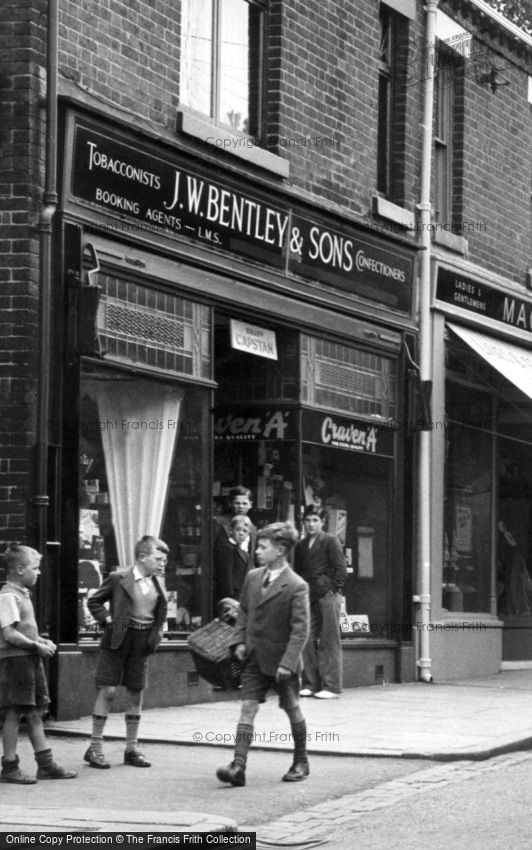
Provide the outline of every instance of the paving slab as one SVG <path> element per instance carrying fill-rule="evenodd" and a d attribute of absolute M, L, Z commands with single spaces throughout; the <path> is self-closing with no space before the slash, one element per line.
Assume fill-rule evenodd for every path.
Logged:
<path fill-rule="evenodd" d="M 206 833 L 233 832 L 238 828 L 236 822 L 231 819 L 199 812 L 119 811 L 85 808 L 45 808 L 21 806 L 0 806 L 0 831 L 35 832 L 41 830 L 48 832 L 124 832 L 173 833 L 177 832 Z"/>

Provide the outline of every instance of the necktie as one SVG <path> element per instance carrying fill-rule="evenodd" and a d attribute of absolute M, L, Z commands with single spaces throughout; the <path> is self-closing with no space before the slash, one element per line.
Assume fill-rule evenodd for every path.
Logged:
<path fill-rule="evenodd" d="M 265 589 L 268 587 L 271 582 L 271 575 L 269 571 L 266 573 L 262 583 L 262 587 Z"/>

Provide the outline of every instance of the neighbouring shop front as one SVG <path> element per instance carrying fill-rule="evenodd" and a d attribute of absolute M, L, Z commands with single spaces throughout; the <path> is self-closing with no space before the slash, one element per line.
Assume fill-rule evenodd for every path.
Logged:
<path fill-rule="evenodd" d="M 435 335 L 434 394 L 435 398 L 434 433 L 435 492 L 434 507 L 434 619 L 442 629 L 433 631 L 432 646 L 435 673 L 443 679 L 498 671 L 501 660 L 532 659 L 532 393 L 532 298 L 523 288 L 498 285 L 475 274 L 440 264 L 437 272 L 434 323 Z"/>
<path fill-rule="evenodd" d="M 392 244 L 355 228 L 308 214 L 279 191 L 256 192 L 234 178 L 224 183 L 204 164 L 80 113 L 65 113 L 61 244 L 57 260 L 63 271 L 56 302 L 56 323 L 66 328 L 56 354 L 55 385 L 61 402 L 57 408 L 56 535 L 61 543 L 56 582 L 46 595 L 60 649 L 55 677 L 56 714 L 74 717 L 91 711 L 98 632 L 86 606 L 89 596 L 111 569 L 132 563 L 134 542 L 145 532 L 162 537 L 170 547 L 165 579 L 169 608 L 163 644 L 154 659 L 147 705 L 170 705 L 216 698 L 197 676 L 186 643 L 187 634 L 213 617 L 212 533 L 214 516 L 224 510 L 230 487 L 242 483 L 253 491 L 252 520 L 259 526 L 286 519 L 299 526 L 304 505 L 315 500 L 327 506 L 330 532 L 338 534 L 348 561 L 344 647 L 346 686 L 414 676 L 410 607 L 411 577 L 404 555 L 411 545 L 410 494 L 412 436 L 405 427 L 408 383 L 405 337 L 413 348 L 412 294 L 415 253 L 405 244 Z"/>

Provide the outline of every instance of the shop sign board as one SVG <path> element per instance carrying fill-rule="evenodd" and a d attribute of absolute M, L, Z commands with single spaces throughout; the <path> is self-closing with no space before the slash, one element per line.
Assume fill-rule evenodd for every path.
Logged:
<path fill-rule="evenodd" d="M 376 424 L 363 420 L 351 419 L 340 415 L 306 410 L 303 412 L 302 433 L 302 441 L 364 454 L 393 457 L 394 451 L 394 430 L 393 426 L 387 427 L 383 424 Z"/>
<path fill-rule="evenodd" d="M 128 143 L 109 131 L 104 132 L 79 123 L 75 126 L 71 190 L 74 196 L 107 211 L 134 220 L 131 231 L 160 229 L 171 235 L 181 235 L 241 254 L 264 260 L 274 265 L 282 265 L 289 223 L 289 213 L 279 207 L 264 203 L 260 199 L 213 181 L 182 167 L 178 161 L 155 156 L 143 145 Z M 124 235 L 129 228 L 122 227 Z"/>
<path fill-rule="evenodd" d="M 407 313 L 411 311 L 413 278 L 413 250 L 384 241 L 354 228 L 332 229 L 299 215 L 288 203 L 274 201 L 246 192 L 237 181 L 225 184 L 192 169 L 180 154 L 154 152 L 154 147 L 141 142 L 132 136 L 75 116 L 67 146 L 70 175 L 67 183 L 72 200 L 88 204 L 107 216 L 108 228 L 115 235 L 125 236 L 140 231 L 151 233 L 158 231 L 169 237 L 184 237 L 276 267 L 286 274 L 297 274 Z"/>
<path fill-rule="evenodd" d="M 292 220 L 289 249 L 289 269 L 294 273 L 317 279 L 322 282 L 348 291 L 371 300 L 377 300 L 393 309 L 409 312 L 411 303 L 411 288 L 413 273 L 413 259 L 406 250 L 397 246 L 385 247 L 382 242 L 369 234 L 364 236 L 346 228 L 341 230 L 328 228 L 316 222 L 295 215 Z"/>
<path fill-rule="evenodd" d="M 504 292 L 486 285 L 468 276 L 443 268 L 439 268 L 437 280 L 436 298 L 440 301 L 454 305 L 471 312 L 502 323 L 525 332 L 532 333 L 532 300 L 526 300 Z"/>
<path fill-rule="evenodd" d="M 214 412 L 214 437 L 216 441 L 236 441 L 285 440 L 295 438 L 297 427 L 297 410 L 292 408 L 274 407 L 234 406 L 230 408 L 217 408 Z"/>
<path fill-rule="evenodd" d="M 231 320 L 231 345 L 234 349 L 273 360 L 277 360 L 276 336 L 274 331 L 246 323 L 235 320 Z"/>

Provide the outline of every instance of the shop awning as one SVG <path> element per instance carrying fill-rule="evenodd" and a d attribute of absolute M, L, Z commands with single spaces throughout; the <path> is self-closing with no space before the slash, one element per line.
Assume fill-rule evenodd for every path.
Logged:
<path fill-rule="evenodd" d="M 532 352 L 521 347 L 454 324 L 448 323 L 448 327 L 474 351 L 525 394 L 532 399 Z"/>

